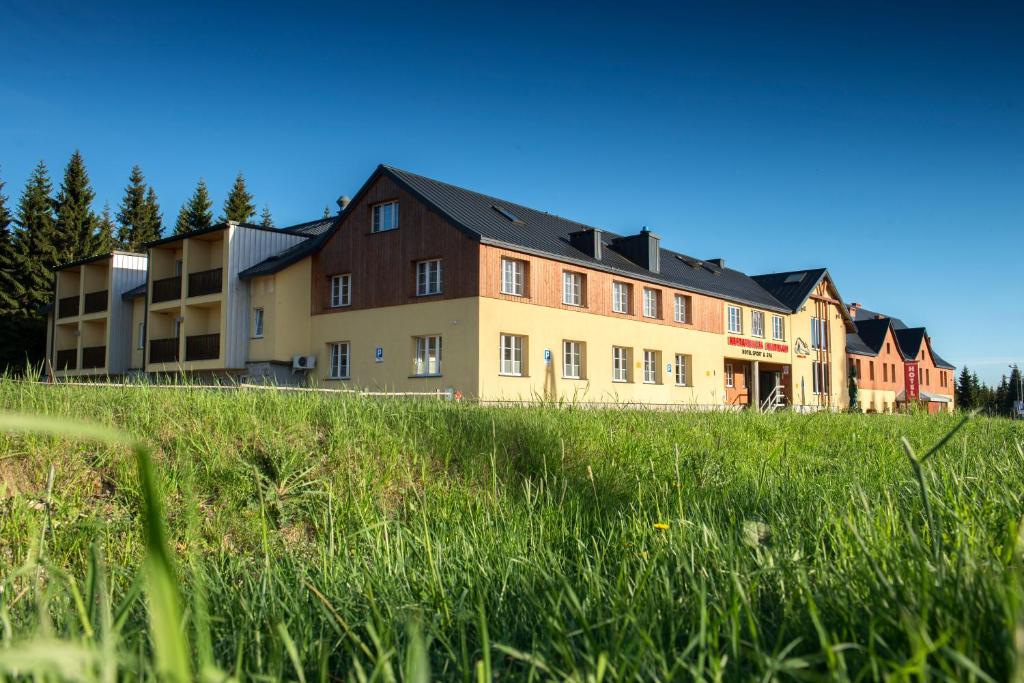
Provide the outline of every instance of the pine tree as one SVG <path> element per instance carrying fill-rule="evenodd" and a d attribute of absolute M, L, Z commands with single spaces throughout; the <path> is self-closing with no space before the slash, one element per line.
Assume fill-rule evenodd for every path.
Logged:
<path fill-rule="evenodd" d="M 196 230 L 208 229 L 212 224 L 212 203 L 204 180 L 200 179 L 192 196 L 180 209 L 173 234 L 177 235 Z"/>
<path fill-rule="evenodd" d="M 17 278 L 15 291 L 23 314 L 32 316 L 52 298 L 53 269 L 61 262 L 55 225 L 53 189 L 45 163 L 40 161 L 29 178 L 19 202 L 17 219 L 21 227 L 14 240 Z"/>
<path fill-rule="evenodd" d="M 91 188 L 83 157 L 77 149 L 71 157 L 65 169 L 63 180 L 55 204 L 56 247 L 59 261 L 62 263 L 97 254 L 98 245 L 96 232 L 98 220 L 91 207 L 96 195 Z"/>
<path fill-rule="evenodd" d="M 130 172 L 129 181 L 116 217 L 120 227 L 117 233 L 117 242 L 121 248 L 130 251 L 142 251 L 145 243 L 159 239 L 162 235 L 162 218 L 153 188 L 145 183 L 145 178 L 139 166 L 135 165 Z"/>
<path fill-rule="evenodd" d="M 266 228 L 273 228 L 274 224 L 269 207 L 266 203 L 261 214 L 261 219 L 259 225 Z"/>
<path fill-rule="evenodd" d="M 978 407 L 977 398 L 977 391 L 974 382 L 974 377 L 967 366 L 963 367 L 955 388 L 955 401 L 956 405 L 960 410 L 969 411 L 976 409 Z"/>
<path fill-rule="evenodd" d="M 252 195 L 247 191 L 243 174 L 238 172 L 233 186 L 224 204 L 224 215 L 220 220 L 232 221 L 242 223 L 248 222 L 256 215 L 256 211 Z"/>

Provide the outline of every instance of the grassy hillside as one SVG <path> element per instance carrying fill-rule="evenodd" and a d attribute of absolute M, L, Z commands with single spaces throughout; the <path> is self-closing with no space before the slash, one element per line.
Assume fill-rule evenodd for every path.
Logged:
<path fill-rule="evenodd" d="M 916 677 L 956 680 L 1007 680 L 1023 665 L 1024 633 L 1024 539 L 1018 535 L 1024 508 L 1024 429 L 1005 420 L 972 419 L 915 470 L 900 437 L 922 458 L 958 425 L 954 416 L 687 414 L 542 408 L 482 408 L 445 402 L 413 402 L 250 391 L 214 392 L 193 389 L 53 387 L 0 381 L 0 409 L 110 425 L 152 446 L 157 489 L 164 499 L 168 538 L 183 594 L 183 625 L 194 659 L 247 681 L 268 678 L 417 680 L 427 666 L 432 678 L 720 679 Z M 58 652 L 84 680 L 113 675 L 105 661 L 130 678 L 152 674 L 150 596 L 139 590 L 146 538 L 139 476 L 130 447 L 36 434 L 0 434 L 0 670 L 38 670 Z"/>

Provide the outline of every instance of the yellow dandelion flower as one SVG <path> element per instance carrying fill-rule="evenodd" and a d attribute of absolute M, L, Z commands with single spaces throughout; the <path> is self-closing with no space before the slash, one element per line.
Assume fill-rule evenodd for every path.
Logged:
<path fill-rule="evenodd" d="M 660 523 L 654 523 L 653 526 L 656 529 L 662 531 L 669 529 L 669 525 L 670 524 L 658 522 Z"/>

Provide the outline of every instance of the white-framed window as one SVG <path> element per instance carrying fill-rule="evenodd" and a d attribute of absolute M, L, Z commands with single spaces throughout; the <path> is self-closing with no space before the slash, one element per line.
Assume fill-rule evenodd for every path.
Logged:
<path fill-rule="evenodd" d="M 742 334 L 743 329 L 742 310 L 739 306 L 727 306 L 727 311 L 728 333 Z"/>
<path fill-rule="evenodd" d="M 138 322 L 138 334 L 137 349 L 142 351 L 145 347 L 145 322 Z"/>
<path fill-rule="evenodd" d="M 751 335 L 757 337 L 764 337 L 765 333 L 764 327 L 765 317 L 763 312 L 759 311 L 751 311 Z"/>
<path fill-rule="evenodd" d="M 735 384 L 733 363 L 725 363 L 725 386 L 728 388 L 734 388 Z"/>
<path fill-rule="evenodd" d="M 644 378 L 644 383 L 650 384 L 654 384 L 658 383 L 658 373 L 659 367 L 658 352 L 651 350 L 644 350 L 643 366 Z"/>
<path fill-rule="evenodd" d="M 563 271 L 563 304 L 574 306 L 583 306 L 583 274 L 569 271 Z"/>
<path fill-rule="evenodd" d="M 674 295 L 674 321 L 678 323 L 684 323 L 688 322 L 689 308 L 689 301 L 690 297 L 679 294 Z"/>
<path fill-rule="evenodd" d="M 613 349 L 613 382 L 629 382 L 630 360 L 629 348 L 615 346 Z"/>
<path fill-rule="evenodd" d="M 525 289 L 525 270 L 526 264 L 522 261 L 514 259 L 502 258 L 501 261 L 502 271 L 501 292 L 506 295 L 523 296 Z"/>
<path fill-rule="evenodd" d="M 678 386 L 688 386 L 689 384 L 688 378 L 689 366 L 689 357 L 684 354 L 675 354 L 675 365 L 674 369 L 675 383 Z"/>
<path fill-rule="evenodd" d="M 772 321 L 773 339 L 781 341 L 785 341 L 785 320 L 782 316 L 776 315 L 772 315 Z"/>
<path fill-rule="evenodd" d="M 812 364 L 812 371 L 813 375 L 812 384 L 813 393 L 818 394 L 828 394 L 830 390 L 830 364 L 814 361 Z"/>
<path fill-rule="evenodd" d="M 523 369 L 524 337 L 516 335 L 501 334 L 500 337 L 500 366 L 499 373 L 503 375 L 520 376 L 524 374 Z"/>
<path fill-rule="evenodd" d="M 440 259 L 433 259 L 418 262 L 416 267 L 417 269 L 417 296 L 423 296 L 439 294 L 442 292 L 442 263 Z"/>
<path fill-rule="evenodd" d="M 582 362 L 583 357 L 582 348 L 582 342 L 565 340 L 563 343 L 563 377 L 570 379 L 579 379 L 583 377 Z"/>
<path fill-rule="evenodd" d="M 264 335 L 264 309 L 261 307 L 253 307 L 252 334 L 252 338 L 262 338 Z"/>
<path fill-rule="evenodd" d="M 372 209 L 372 232 L 379 232 L 396 229 L 398 227 L 399 207 L 397 200 L 374 205 Z"/>
<path fill-rule="evenodd" d="M 659 318 L 659 290 L 648 288 L 643 288 L 643 316 L 649 318 Z"/>
<path fill-rule="evenodd" d="M 331 307 L 342 307 L 351 305 L 351 274 L 345 274 L 331 276 L 331 294 L 330 299 Z"/>
<path fill-rule="evenodd" d="M 826 350 L 829 348 L 828 330 L 827 321 L 819 318 L 811 318 L 811 344 L 812 348 Z"/>
<path fill-rule="evenodd" d="M 337 342 L 329 344 L 330 354 L 329 379 L 350 379 L 350 373 L 351 347 L 349 342 Z"/>
<path fill-rule="evenodd" d="M 415 346 L 414 353 L 414 376 L 435 376 L 441 374 L 441 363 L 442 343 L 440 335 L 414 337 Z"/>
<path fill-rule="evenodd" d="M 630 309 L 631 293 L 632 287 L 630 284 L 622 282 L 612 282 L 612 308 L 613 312 L 624 314 L 630 314 Z"/>

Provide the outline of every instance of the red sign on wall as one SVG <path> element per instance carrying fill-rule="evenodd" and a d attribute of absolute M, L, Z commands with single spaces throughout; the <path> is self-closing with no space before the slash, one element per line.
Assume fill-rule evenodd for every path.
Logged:
<path fill-rule="evenodd" d="M 918 400 L 919 396 L 919 390 L 918 361 L 908 361 L 904 363 L 905 375 L 905 393 L 907 401 Z"/>
<path fill-rule="evenodd" d="M 769 342 L 767 343 L 757 340 L 747 339 L 740 337 L 730 336 L 726 339 L 729 345 L 757 349 L 763 349 L 768 351 L 781 352 L 783 353 L 788 352 L 788 345 Z"/>

